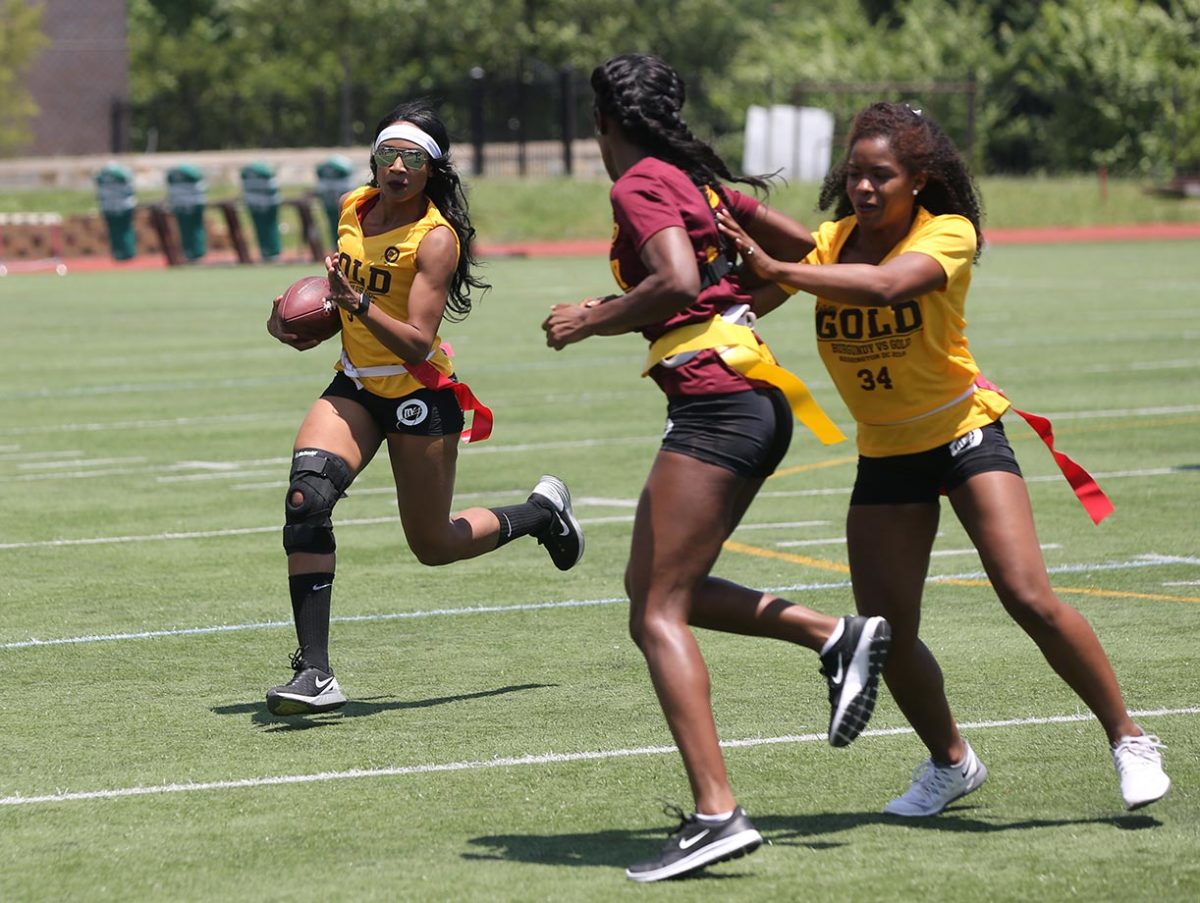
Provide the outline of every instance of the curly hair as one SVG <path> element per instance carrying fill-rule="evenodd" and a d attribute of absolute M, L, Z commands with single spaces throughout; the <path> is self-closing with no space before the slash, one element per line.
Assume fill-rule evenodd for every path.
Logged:
<path fill-rule="evenodd" d="M 850 151 L 861 138 L 885 137 L 898 161 L 909 173 L 924 173 L 927 180 L 916 201 L 933 215 L 956 214 L 966 217 L 974 227 L 977 239 L 976 261 L 982 248 L 983 207 L 978 187 L 957 147 L 934 120 L 906 104 L 878 102 L 860 111 L 854 118 L 847 140 L 845 156 L 826 175 L 821 189 L 818 208 L 825 211 L 835 204 L 835 216 L 840 219 L 854 212 L 846 187 L 846 176 Z"/>
<path fill-rule="evenodd" d="M 594 69 L 590 79 L 596 110 L 617 123 L 630 140 L 643 147 L 654 156 L 678 167 L 698 186 L 708 186 L 722 195 L 720 180 L 747 184 L 765 192 L 769 191 L 769 183 L 761 177 L 734 174 L 710 145 L 694 136 L 681 114 L 686 97 L 686 84 L 675 69 L 657 57 L 638 53 L 614 56 Z"/>
<path fill-rule="evenodd" d="M 447 320 L 462 321 L 472 310 L 471 289 L 486 291 L 492 287 L 471 272 L 477 264 L 473 249 L 476 232 L 471 223 L 465 193 L 458 173 L 449 156 L 450 142 L 447 129 L 428 101 L 420 99 L 400 104 L 379 121 L 374 133 L 376 137 L 388 126 L 401 121 L 408 122 L 429 134 L 443 150 L 443 157 L 430 160 L 430 173 L 425 192 L 454 230 L 459 240 L 460 252 L 447 299 Z M 376 163 L 372 154 L 370 161 L 371 178 L 368 185 L 378 187 Z"/>

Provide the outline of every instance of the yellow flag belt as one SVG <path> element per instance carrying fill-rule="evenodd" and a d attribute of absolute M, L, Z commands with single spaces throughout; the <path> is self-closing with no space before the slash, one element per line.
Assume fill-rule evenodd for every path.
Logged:
<path fill-rule="evenodd" d="M 760 343 L 750 327 L 731 323 L 715 315 L 711 320 L 681 327 L 670 331 L 652 343 L 642 373 L 645 377 L 655 365 L 672 355 L 716 348 L 723 362 L 748 379 L 769 384 L 781 390 L 787 399 L 795 417 L 825 445 L 844 441 L 846 437 L 812 397 L 802 380 L 778 364 L 766 345 Z"/>

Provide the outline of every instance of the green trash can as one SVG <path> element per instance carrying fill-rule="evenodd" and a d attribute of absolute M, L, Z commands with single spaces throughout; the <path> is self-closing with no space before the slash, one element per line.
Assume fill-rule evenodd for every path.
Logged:
<path fill-rule="evenodd" d="M 279 221 L 280 193 L 275 174 L 268 163 L 257 161 L 243 167 L 240 172 L 244 200 L 251 215 L 260 252 L 263 259 L 269 261 L 279 256 L 282 249 Z"/>
<path fill-rule="evenodd" d="M 175 217 L 179 228 L 182 250 L 187 260 L 197 260 L 207 253 L 207 241 L 204 222 L 204 214 L 207 197 L 207 187 L 202 171 L 194 165 L 184 164 L 167 170 L 168 205 Z"/>
<path fill-rule="evenodd" d="M 134 211 L 136 207 L 136 199 L 130 170 L 115 163 L 111 163 L 104 166 L 95 177 L 98 205 L 106 223 L 112 256 L 117 260 L 128 260 L 136 255 L 136 235 L 134 225 Z"/>
<path fill-rule="evenodd" d="M 340 198 L 354 188 L 354 167 L 350 160 L 339 154 L 319 164 L 316 169 L 317 179 L 317 193 L 329 221 L 331 232 L 331 247 L 336 247 L 338 221 L 340 217 Z"/>

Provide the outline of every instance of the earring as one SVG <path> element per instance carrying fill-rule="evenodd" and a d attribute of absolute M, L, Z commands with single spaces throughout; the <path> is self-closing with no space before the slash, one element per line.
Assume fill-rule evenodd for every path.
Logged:
<path fill-rule="evenodd" d="M 914 197 L 915 196 L 918 195 L 919 191 L 918 189 L 913 189 L 912 193 Z"/>

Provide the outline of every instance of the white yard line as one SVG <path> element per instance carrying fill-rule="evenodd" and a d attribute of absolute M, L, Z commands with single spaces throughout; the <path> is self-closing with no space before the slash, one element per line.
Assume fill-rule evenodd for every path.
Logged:
<path fill-rule="evenodd" d="M 625 596 L 578 600 L 565 600 L 505 605 L 470 605 L 458 607 L 331 617 L 333 623 L 374 622 L 439 617 L 588 607 L 627 603 Z M 0 643 L 0 650 L 192 636 L 267 629 L 293 628 L 291 619 L 236 624 L 43 639 L 32 639 Z M 1200 558 L 1193 558 L 1148 554 L 1133 561 L 1112 563 L 1064 565 L 1048 568 L 1050 574 L 1137 569 L 1176 564 L 1200 566 Z M 850 581 L 807 583 L 763 588 L 764 593 L 790 593 L 844 589 L 850 587 Z M 951 580 L 987 579 L 985 573 L 977 571 L 951 575 L 935 575 L 927 578 L 927 583 Z"/>
<path fill-rule="evenodd" d="M 279 411 L 266 413 L 248 413 L 232 415 L 218 415 L 203 417 L 188 417 L 157 419 L 144 419 L 104 422 L 80 422 L 8 427 L 0 428 L 0 436 L 35 435 L 42 434 L 115 431 L 124 432 L 139 429 L 160 429 L 199 426 L 209 426 L 215 424 L 248 422 L 261 423 L 281 416 Z"/>
<path fill-rule="evenodd" d="M 36 548 L 53 548 L 60 547 L 221 538 L 242 535 L 271 533 L 282 529 L 281 525 L 276 525 L 203 531 L 175 532 L 121 536 L 95 537 L 0 543 L 0 551 Z M 399 524 L 399 515 L 372 518 L 350 518 L 340 519 L 336 522 L 337 527 L 389 524 Z M 823 521 L 785 522 L 740 525 L 739 530 L 786 528 L 827 524 Z M 633 515 L 614 515 L 599 517 L 579 517 L 580 522 L 583 526 L 633 522 Z M 595 500 L 604 506 L 619 507 L 634 507 L 637 501 L 631 500 L 629 505 L 622 500 L 605 499 Z M 528 489 L 511 493 L 503 492 L 470 494 L 477 497 L 496 497 L 528 494 Z M 376 490 L 359 490 L 360 494 Z M 580 499 L 579 503 L 583 505 L 588 499 Z M 456 499 L 464 499 L 468 496 L 456 496 Z"/>
<path fill-rule="evenodd" d="M 798 521 L 767 523 L 761 523 L 739 524 L 737 531 L 754 530 L 774 529 L 781 528 L 801 528 L 821 526 L 828 526 L 831 521 L 823 520 L 811 520 L 807 521 Z"/>
<path fill-rule="evenodd" d="M 675 754 L 675 746 L 646 746 L 566 753 L 546 753 L 444 763 L 429 763 L 301 774 L 280 775 L 202 782 L 185 782 L 37 795 L 0 797 L 0 807 L 116 799 L 144 796 L 318 783 L 343 780 L 399 777 L 414 775 L 612 760 L 633 757 Z M 1092 714 L 1071 714 L 960 723 L 960 728 L 975 731 L 1088 722 L 1094 720 Z M 721 741 L 722 748 L 749 748 L 763 746 L 823 742 L 828 738 L 822 732 L 764 738 L 751 738 Z M 1200 707 L 1140 710 L 1129 713 L 1135 718 L 1200 715 Z M 914 731 L 908 727 L 865 730 L 861 737 L 889 737 L 910 735 Z"/>

